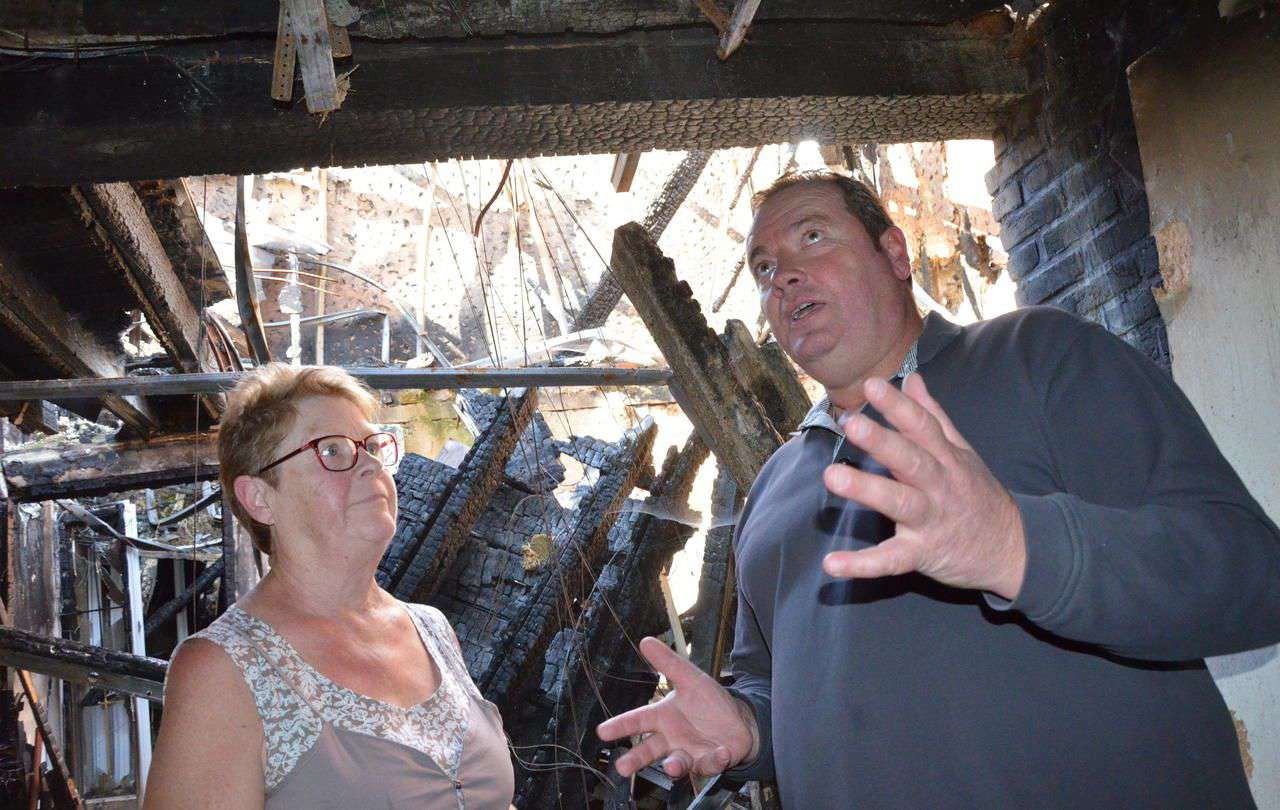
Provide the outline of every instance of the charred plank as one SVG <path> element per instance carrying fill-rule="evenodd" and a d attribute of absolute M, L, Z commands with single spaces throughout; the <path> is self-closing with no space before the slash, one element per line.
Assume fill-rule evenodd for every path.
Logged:
<path fill-rule="evenodd" d="M 675 398 L 720 462 L 730 469 L 741 487 L 747 489 L 764 463 L 783 441 L 760 405 L 735 374 L 729 352 L 709 327 L 687 283 L 677 280 L 673 261 L 664 256 L 642 226 L 631 222 L 616 230 L 613 249 L 613 275 L 620 283 L 670 365 L 674 376 L 670 387 Z"/>
<path fill-rule="evenodd" d="M 509 395 L 494 420 L 471 448 L 436 509 L 422 524 L 409 527 L 403 535 L 399 529 L 379 568 L 379 581 L 401 599 L 424 602 L 434 593 L 501 480 L 509 458 L 536 407 L 537 393 L 535 389 L 520 389 Z"/>
<path fill-rule="evenodd" d="M 262 90 L 271 86 L 274 38 L 261 36 L 145 46 L 140 52 L 80 60 L 49 60 L 40 71 L 0 71 L 0 95 L 8 102 L 0 121 L 0 185 L 60 185 L 219 173 L 248 174 L 311 165 L 397 164 L 461 157 L 515 158 L 548 154 L 612 153 L 656 149 L 711 149 L 813 139 L 834 143 L 989 137 L 1004 106 L 1026 94 L 1026 74 L 1006 56 L 1008 36 L 962 26 L 900 25 L 843 20 L 829 22 L 756 20 L 750 46 L 723 63 L 713 58 L 714 39 L 703 23 L 689 28 L 629 31 L 604 37 L 573 33 L 536 37 L 507 36 L 459 41 L 357 41 L 351 94 L 320 128 L 299 103 L 279 109 Z M 270 8 L 263 32 L 275 32 L 276 9 Z M 405 75 L 432 76 L 431 82 L 404 83 Z M 617 70 L 641 57 L 644 71 Z"/>
<path fill-rule="evenodd" d="M 686 511 L 689 494 L 698 471 L 708 454 L 707 445 L 695 434 L 678 453 L 672 447 L 642 509 L 629 512 L 615 524 L 610 535 L 610 558 L 575 624 L 562 630 L 547 656 L 540 692 L 525 703 L 542 707 L 546 723 L 540 728 L 513 728 L 513 739 L 528 734 L 525 744 L 535 747 L 529 758 L 540 765 L 559 766 L 549 772 L 521 773 L 519 806 L 530 808 L 586 807 L 593 781 L 585 772 L 568 764 L 579 761 L 559 746 L 579 754 L 588 763 L 597 761 L 602 745 L 593 730 L 606 717 L 645 704 L 651 699 L 657 680 L 634 646 L 642 636 L 660 634 L 667 626 L 666 609 L 657 584 L 659 573 L 669 566 L 673 554 L 685 544 L 695 529 L 682 523 L 661 519 L 656 515 Z"/>
<path fill-rule="evenodd" d="M 158 437 L 154 439 L 94 444 L 67 442 L 29 447 L 7 453 L 3 457 L 3 471 L 12 499 L 19 501 L 36 501 L 59 497 L 88 497 L 149 487 L 158 487 L 216 478 L 218 473 L 216 437 L 211 434 L 184 434 Z"/>
<path fill-rule="evenodd" d="M 164 660 L 115 651 L 58 638 L 47 638 L 9 627 L 0 627 L 0 664 L 54 677 L 70 682 L 102 687 L 161 702 L 167 664 Z"/>

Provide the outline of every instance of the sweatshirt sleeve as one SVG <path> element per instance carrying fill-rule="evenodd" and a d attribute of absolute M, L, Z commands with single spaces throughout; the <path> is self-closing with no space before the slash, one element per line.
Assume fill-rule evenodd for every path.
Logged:
<path fill-rule="evenodd" d="M 774 771 L 771 735 L 771 656 L 751 607 L 739 587 L 734 644 L 731 656 L 731 666 L 734 680 L 728 691 L 751 707 L 757 725 L 759 752 L 753 761 L 742 763 L 726 773 L 733 778 L 741 780 L 770 780 L 774 778 Z"/>
<path fill-rule="evenodd" d="M 1220 452 L 1193 407 L 1166 372 L 1100 326 L 1083 326 L 1043 382 L 1042 426 L 1064 489 L 1047 494 L 1012 493 L 1024 521 L 1028 563 L 1022 588 L 1012 604 L 989 596 L 991 607 L 1019 611 L 1038 626 L 1058 636 L 1095 645 L 1125 657 L 1164 661 L 1188 660 L 1265 646 L 1280 640 L 1280 534 Z"/>

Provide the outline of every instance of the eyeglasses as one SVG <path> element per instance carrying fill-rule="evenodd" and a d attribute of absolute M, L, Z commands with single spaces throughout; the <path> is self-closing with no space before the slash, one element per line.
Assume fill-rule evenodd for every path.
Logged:
<path fill-rule="evenodd" d="M 359 440 L 343 435 L 328 435 L 317 438 L 256 471 L 258 475 L 310 449 L 314 451 L 321 465 L 328 471 L 339 472 L 349 470 L 356 466 L 361 448 L 385 467 L 393 467 L 399 462 L 400 450 L 396 435 L 386 432 L 377 432 Z"/>

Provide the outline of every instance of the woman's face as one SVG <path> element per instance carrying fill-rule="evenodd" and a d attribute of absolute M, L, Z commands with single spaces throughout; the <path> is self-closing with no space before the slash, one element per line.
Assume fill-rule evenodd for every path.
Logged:
<path fill-rule="evenodd" d="M 374 546 L 380 556 L 396 530 L 397 495 L 390 470 L 362 449 L 353 469 L 337 472 L 325 469 L 314 452 L 309 450 L 280 464 L 272 494 L 273 542 L 289 543 L 294 536 L 319 541 L 331 552 L 347 548 L 354 552 Z M 276 455 L 283 455 L 317 438 L 328 435 L 346 435 L 358 441 L 376 431 L 353 402 L 339 396 L 311 396 L 298 401 L 295 423 L 278 447 Z"/>

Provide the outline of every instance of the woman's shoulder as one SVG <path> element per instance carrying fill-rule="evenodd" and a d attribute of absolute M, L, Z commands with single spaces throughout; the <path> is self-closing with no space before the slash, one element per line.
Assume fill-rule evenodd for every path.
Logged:
<path fill-rule="evenodd" d="M 167 709 L 175 704 L 200 705 L 209 699 L 225 706 L 226 700 L 231 699 L 238 703 L 242 702 L 251 710 L 254 703 L 246 684 L 242 668 L 228 649 L 207 635 L 193 635 L 181 643 L 170 659 L 165 682 L 165 705 Z"/>
<path fill-rule="evenodd" d="M 405 609 L 417 620 L 433 632 L 438 633 L 443 632 L 449 635 L 453 633 L 452 627 L 447 618 L 439 609 L 429 605 L 417 603 L 401 602 Z"/>

